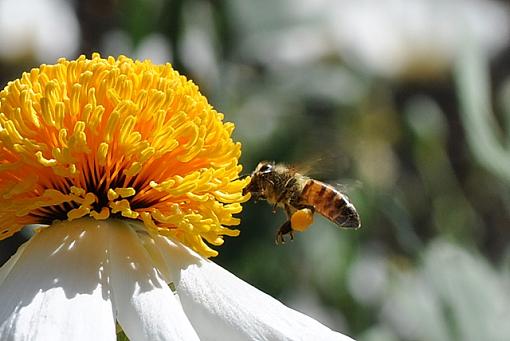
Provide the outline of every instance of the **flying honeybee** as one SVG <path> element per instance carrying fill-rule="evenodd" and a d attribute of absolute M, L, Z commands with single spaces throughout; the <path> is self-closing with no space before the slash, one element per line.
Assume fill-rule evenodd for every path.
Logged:
<path fill-rule="evenodd" d="M 254 200 L 265 199 L 273 206 L 273 212 L 279 207 L 283 207 L 287 215 L 287 220 L 278 230 L 275 241 L 278 245 L 285 242 L 284 236 L 288 234 L 292 240 L 294 231 L 303 231 L 312 223 L 313 213 L 317 212 L 340 227 L 349 228 L 359 228 L 361 224 L 359 216 L 354 206 L 345 195 L 332 186 L 298 173 L 294 168 L 283 164 L 266 161 L 261 161 L 251 175 L 251 181 L 243 190 L 244 195 L 249 192 Z"/>

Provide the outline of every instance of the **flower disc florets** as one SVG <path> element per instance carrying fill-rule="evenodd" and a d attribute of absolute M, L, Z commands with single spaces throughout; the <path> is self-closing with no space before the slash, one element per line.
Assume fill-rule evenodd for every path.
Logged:
<path fill-rule="evenodd" d="M 230 139 L 234 124 L 223 122 L 223 115 L 215 111 L 193 83 L 173 70 L 170 64 L 154 65 L 149 61 L 134 61 L 126 57 L 102 59 L 97 53 L 90 60 L 82 56 L 73 62 L 61 58 L 56 65 L 42 65 L 7 85 L 0 93 L 0 239 L 7 238 L 27 224 L 50 224 L 55 220 L 71 220 L 86 216 L 101 220 L 116 216 L 142 220 L 149 231 L 172 236 L 207 257 L 218 254 L 206 244 L 219 245 L 223 244 L 223 235 L 236 236 L 240 231 L 227 228 L 240 222 L 232 216 L 242 210 L 240 203 L 247 199 L 241 192 L 249 179 L 238 180 L 241 167 L 238 163 L 241 145 Z"/>

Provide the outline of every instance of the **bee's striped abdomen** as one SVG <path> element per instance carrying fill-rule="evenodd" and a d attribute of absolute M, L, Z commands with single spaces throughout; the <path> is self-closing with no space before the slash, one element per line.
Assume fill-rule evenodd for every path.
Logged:
<path fill-rule="evenodd" d="M 313 179 L 309 179 L 303 189 L 301 195 L 302 201 L 313 206 L 316 211 L 328 219 L 334 222 L 341 227 L 354 228 L 360 227 L 360 218 L 355 208 L 349 200 L 346 195 L 343 194 L 334 187 Z"/>

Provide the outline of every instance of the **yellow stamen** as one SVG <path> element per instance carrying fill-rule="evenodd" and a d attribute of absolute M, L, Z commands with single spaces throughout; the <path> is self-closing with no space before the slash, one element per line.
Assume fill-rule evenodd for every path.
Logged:
<path fill-rule="evenodd" d="M 232 140 L 233 124 L 223 122 L 223 115 L 215 111 L 193 83 L 173 70 L 170 64 L 154 65 L 149 61 L 134 61 L 126 57 L 104 59 L 95 53 L 90 60 L 82 56 L 73 62 L 62 58 L 56 65 L 42 65 L 10 83 L 0 93 L 0 239 L 6 238 L 30 223 L 50 224 L 55 220 L 72 220 L 88 215 L 99 220 L 115 217 L 142 220 L 149 231 L 175 237 L 206 257 L 218 254 L 208 245 L 222 245 L 224 235 L 236 236 L 240 231 L 227 228 L 240 223 L 233 215 L 241 211 L 241 203 L 249 198 L 241 194 L 249 179 L 238 179 L 242 168 L 238 163 L 241 146 Z"/>

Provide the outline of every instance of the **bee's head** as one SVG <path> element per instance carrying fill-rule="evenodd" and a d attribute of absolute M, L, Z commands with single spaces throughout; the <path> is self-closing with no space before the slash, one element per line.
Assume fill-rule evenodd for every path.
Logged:
<path fill-rule="evenodd" d="M 250 182 L 243 190 L 243 195 L 249 192 L 253 193 L 257 193 L 261 192 L 264 188 L 260 188 L 264 183 L 271 175 L 274 171 L 274 167 L 275 165 L 274 161 L 261 161 L 252 173 Z"/>
<path fill-rule="evenodd" d="M 257 175 L 262 176 L 269 173 L 273 172 L 275 164 L 275 162 L 273 161 L 260 161 L 255 170 L 254 171 L 253 170 L 252 177 Z"/>

